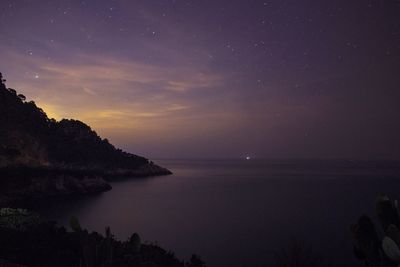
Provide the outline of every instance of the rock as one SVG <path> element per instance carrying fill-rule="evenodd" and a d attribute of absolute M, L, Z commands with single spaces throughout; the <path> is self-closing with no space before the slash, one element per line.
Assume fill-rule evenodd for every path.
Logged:
<path fill-rule="evenodd" d="M 56 197 L 96 193 L 108 191 L 112 188 L 100 175 L 77 172 L 73 173 L 69 171 L 47 169 L 41 170 L 32 169 L 19 172 L 11 171 L 1 173 L 2 178 L 0 182 L 0 207 L 8 205 L 17 202 L 21 202 L 29 200 L 41 199 L 51 197 Z"/>

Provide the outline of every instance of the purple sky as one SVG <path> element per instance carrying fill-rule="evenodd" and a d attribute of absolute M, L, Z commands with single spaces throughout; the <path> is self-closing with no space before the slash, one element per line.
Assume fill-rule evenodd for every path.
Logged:
<path fill-rule="evenodd" d="M 103 138 L 107 138 L 116 145 L 131 152 L 154 158 L 163 157 L 173 158 L 234 157 L 251 156 L 269 158 L 365 158 L 400 159 L 400 0 L 341 0 L 335 1 L 307 0 L 303 1 L 293 0 L 256 1 L 213 0 L 89 0 L 85 1 L 63 0 L 0 0 L 0 70 L 8 81 L 7 85 L 18 90 L 45 110 L 50 117 L 79 119 L 91 125 Z"/>

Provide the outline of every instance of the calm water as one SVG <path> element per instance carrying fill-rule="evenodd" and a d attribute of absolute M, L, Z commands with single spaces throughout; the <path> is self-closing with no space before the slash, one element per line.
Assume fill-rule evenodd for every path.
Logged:
<path fill-rule="evenodd" d="M 90 230 L 103 231 L 105 226 L 110 226 L 117 238 L 126 239 L 132 232 L 138 232 L 143 240 L 156 241 L 163 247 L 176 253 L 179 258 L 188 259 L 192 253 L 200 254 L 210 267 L 225 266 L 273 266 L 274 254 L 293 240 L 302 240 L 311 245 L 325 261 L 337 266 L 355 266 L 357 262 L 353 259 L 349 227 L 361 214 L 374 214 L 374 203 L 377 193 L 384 192 L 400 199 L 400 169 L 390 164 L 363 163 L 314 161 L 208 160 L 161 160 L 156 162 L 170 169 L 175 173 L 171 176 L 134 180 L 126 180 L 113 183 L 113 190 L 103 194 L 66 201 L 49 203 L 40 210 L 45 217 L 67 224 L 71 215 L 78 216 L 82 226 Z"/>

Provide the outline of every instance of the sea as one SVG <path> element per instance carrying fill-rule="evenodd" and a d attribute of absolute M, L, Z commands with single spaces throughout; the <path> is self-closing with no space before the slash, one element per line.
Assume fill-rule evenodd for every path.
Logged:
<path fill-rule="evenodd" d="M 285 255 L 290 255 L 295 244 L 300 245 L 310 258 L 314 258 L 327 266 L 361 266 L 354 256 L 352 250 L 353 244 L 350 226 L 355 223 L 361 215 L 368 215 L 373 219 L 379 232 L 381 233 L 375 213 L 375 202 L 378 194 L 387 194 L 394 199 L 400 199 L 400 163 L 392 161 L 314 160 L 209 159 L 205 160 L 165 160 L 155 160 L 155 163 L 170 169 L 174 175 L 134 179 L 124 179 L 111 183 L 113 189 L 105 193 L 82 197 L 48 202 L 37 209 L 44 218 L 54 220 L 68 227 L 70 217 L 75 216 L 79 219 L 81 226 L 91 231 L 104 232 L 105 226 L 110 226 L 113 234 L 120 240 L 126 240 L 134 232 L 138 232 L 143 242 L 155 243 L 172 252 L 179 258 L 188 261 L 192 254 L 199 255 L 206 263 L 208 267 L 239 267 L 278 266 L 277 262 Z"/>

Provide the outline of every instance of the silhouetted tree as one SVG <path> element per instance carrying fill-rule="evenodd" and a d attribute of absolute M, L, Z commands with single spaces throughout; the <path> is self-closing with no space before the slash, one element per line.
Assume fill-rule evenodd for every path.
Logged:
<path fill-rule="evenodd" d="M 3 79 L 2 73 L 0 71 L 0 89 L 6 89 L 5 83 L 6 81 L 7 80 Z"/>
<path fill-rule="evenodd" d="M 10 92 L 14 95 L 18 95 L 17 94 L 16 90 L 12 88 L 8 88 L 9 92 Z"/>
<path fill-rule="evenodd" d="M 18 94 L 17 96 L 22 100 L 20 101 L 25 101 L 26 99 L 26 97 L 22 94 Z"/>
<path fill-rule="evenodd" d="M 0 83 L 2 84 L 6 82 L 5 78 L 4 80 L 1 72 L 0 73 Z"/>
<path fill-rule="evenodd" d="M 188 267 L 206 267 L 206 265 L 204 261 L 202 261 L 200 257 L 194 254 L 193 254 L 191 258 L 189 263 L 185 265 Z"/>

